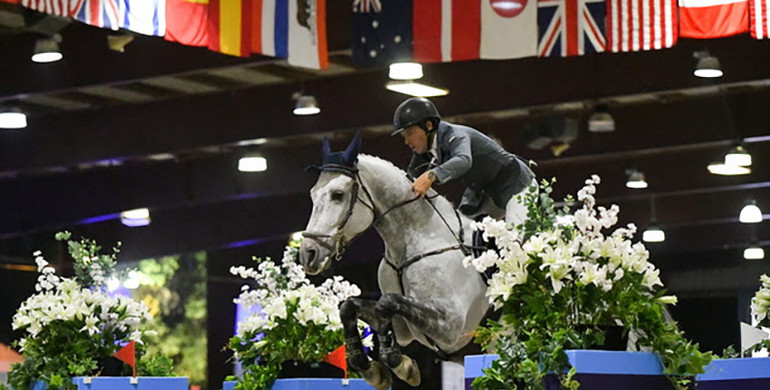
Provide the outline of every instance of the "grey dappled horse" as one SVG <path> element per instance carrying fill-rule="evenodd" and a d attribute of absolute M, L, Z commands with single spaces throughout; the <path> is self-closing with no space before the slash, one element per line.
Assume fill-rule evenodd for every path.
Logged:
<path fill-rule="evenodd" d="M 470 243 L 469 219 L 457 213 L 451 203 L 431 190 L 426 198 L 415 198 L 405 173 L 390 162 L 368 155 L 358 155 L 361 136 L 357 135 L 344 152 L 331 153 L 327 139 L 323 145 L 323 165 L 311 168 L 320 174 L 317 182 L 311 190 L 313 208 L 300 250 L 300 260 L 306 272 L 312 275 L 328 270 L 333 259 L 340 260 L 347 244 L 369 228 L 374 227 L 384 242 L 385 252 L 378 269 L 378 281 L 382 295 L 378 301 L 351 298 L 341 304 L 340 311 L 346 342 L 348 366 L 363 375 L 366 381 L 378 389 L 388 388 L 392 381 L 389 369 L 408 384 L 416 387 L 420 382 L 420 373 L 414 360 L 401 354 L 399 346 L 405 346 L 415 340 L 440 353 L 451 354 L 458 351 L 469 343 L 475 330 L 487 311 L 486 286 L 479 273 L 463 266 L 464 243 Z M 380 344 L 378 360 L 370 361 L 364 352 L 357 326 L 359 317 L 376 330 Z"/>

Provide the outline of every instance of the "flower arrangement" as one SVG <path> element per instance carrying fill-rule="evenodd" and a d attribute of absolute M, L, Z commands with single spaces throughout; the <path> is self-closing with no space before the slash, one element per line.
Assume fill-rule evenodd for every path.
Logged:
<path fill-rule="evenodd" d="M 120 296 L 112 296 L 107 293 L 106 282 L 114 273 L 117 248 L 110 254 L 99 254 L 101 248 L 92 240 L 71 241 L 68 231 L 56 234 L 56 240 L 67 242 L 69 252 L 74 262 L 75 278 L 58 276 L 39 251 L 34 254 L 40 275 L 35 288 L 37 292 L 22 303 L 13 318 L 12 328 L 24 331 L 27 335 L 16 343 L 25 359 L 23 363 L 14 365 L 9 375 L 9 382 L 13 388 L 20 389 L 30 388 L 32 382 L 42 380 L 51 388 L 75 388 L 70 379 L 74 376 L 87 376 L 98 375 L 104 367 L 104 361 L 109 358 L 120 348 L 120 344 L 133 340 L 138 343 L 137 354 L 143 355 L 142 341 L 150 334 L 142 330 L 142 325 L 150 319 L 147 307 L 142 303 Z M 170 364 L 162 358 L 139 360 L 138 369 L 142 374 L 155 376 L 170 375 Z"/>
<path fill-rule="evenodd" d="M 559 377 L 562 386 L 572 389 L 579 387 L 565 353 L 566 349 L 585 349 L 604 344 L 607 326 L 620 326 L 625 336 L 631 332 L 637 337 L 628 344 L 633 349 L 650 349 L 659 354 L 666 373 L 678 387 L 684 386 L 712 360 L 712 354 L 699 352 L 698 345 L 688 341 L 673 321 L 667 321 L 664 316 L 666 304 L 676 304 L 676 296 L 664 296 L 665 290 L 656 290 L 656 286 L 662 286 L 658 270 L 648 261 L 649 255 L 643 244 L 630 242 L 636 230 L 633 224 L 615 229 L 608 237 L 601 232 L 617 224 L 619 207 L 596 207 L 595 192 L 601 179 L 594 174 L 576 196 L 582 204 L 573 214 L 568 208 L 575 201 L 568 196 L 563 209 L 557 211 L 551 196 L 554 181 L 546 181 L 523 197 L 528 210 L 528 220 L 514 229 L 509 229 L 504 222 L 487 218 L 473 227 L 482 232 L 485 240 L 495 242 L 498 250 L 489 250 L 478 257 L 467 257 L 464 262 L 482 272 L 491 267 L 498 268 L 489 281 L 488 296 L 491 304 L 500 311 L 501 317 L 479 329 L 476 339 L 485 348 L 495 350 L 501 357 L 472 384 L 475 389 L 524 388 L 542 388 L 547 372 L 562 373 Z"/>
<path fill-rule="evenodd" d="M 297 261 L 298 251 L 296 245 L 289 245 L 285 250 L 281 264 L 277 265 L 269 259 L 263 260 L 255 258 L 258 263 L 257 269 L 242 267 L 231 267 L 231 273 L 256 282 L 255 288 L 244 284 L 241 295 L 233 301 L 247 308 L 253 307 L 260 309 L 238 324 L 237 334 L 231 338 L 230 347 L 244 368 L 243 377 L 237 380 L 236 390 L 268 389 L 280 373 L 281 363 L 291 361 L 311 363 L 318 362 L 345 342 L 337 306 L 344 300 L 360 294 L 360 289 L 339 276 L 327 279 L 318 287 L 312 284 Z"/>
<path fill-rule="evenodd" d="M 755 322 L 757 327 L 770 327 L 770 305 L 770 276 L 763 274 L 760 278 L 761 285 L 759 289 L 751 299 L 751 314 Z M 756 352 L 761 350 L 770 348 L 770 340 L 764 339 L 748 349 Z"/>

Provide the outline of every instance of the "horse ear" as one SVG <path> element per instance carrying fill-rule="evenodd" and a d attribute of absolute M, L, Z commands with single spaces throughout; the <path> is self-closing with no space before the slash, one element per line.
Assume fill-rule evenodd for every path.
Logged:
<path fill-rule="evenodd" d="M 360 132 L 356 132 L 356 134 L 346 149 L 343 155 L 344 161 L 348 163 L 349 165 L 353 165 L 357 160 L 357 156 L 360 150 L 361 144 L 361 136 Z"/>
<path fill-rule="evenodd" d="M 331 150 L 330 143 L 328 138 L 324 137 L 322 141 L 322 151 L 321 149 L 322 155 L 322 161 L 326 161 L 327 156 L 331 155 Z"/>

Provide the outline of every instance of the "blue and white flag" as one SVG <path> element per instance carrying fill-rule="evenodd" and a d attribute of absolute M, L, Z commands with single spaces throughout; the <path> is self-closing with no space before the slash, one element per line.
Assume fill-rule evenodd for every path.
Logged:
<path fill-rule="evenodd" d="M 123 0 L 123 22 L 121 27 L 141 34 L 155 36 L 164 36 L 166 29 L 166 0 Z"/>

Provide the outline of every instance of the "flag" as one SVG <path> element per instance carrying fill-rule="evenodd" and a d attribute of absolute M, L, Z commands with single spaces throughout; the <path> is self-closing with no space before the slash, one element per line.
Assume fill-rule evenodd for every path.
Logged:
<path fill-rule="evenodd" d="M 729 36 L 749 31 L 749 9 L 747 0 L 679 0 L 680 36 L 691 38 L 715 38 Z"/>
<path fill-rule="evenodd" d="M 269 56 L 284 58 L 288 57 L 288 17 L 289 13 L 287 0 L 258 0 L 252 10 L 253 16 L 253 20 L 251 28 L 251 52 Z"/>
<path fill-rule="evenodd" d="M 163 39 L 191 46 L 208 46 L 208 0 L 166 0 L 166 33 Z"/>
<path fill-rule="evenodd" d="M 571 56 L 602 52 L 606 49 L 605 31 L 605 23 L 606 9 L 605 0 L 538 0 L 539 43 L 538 50 L 538 55 L 542 57 L 549 56 Z"/>
<path fill-rule="evenodd" d="M 537 55 L 538 37 L 537 12 L 537 0 L 490 0 L 481 2 L 480 58 L 489 59 L 510 59 Z"/>
<path fill-rule="evenodd" d="M 414 60 L 418 62 L 444 62 L 475 59 L 479 58 L 479 49 L 481 26 L 481 0 L 454 1 L 450 0 L 415 0 L 413 7 L 413 44 Z"/>
<path fill-rule="evenodd" d="M 75 0 L 70 2 L 70 11 L 72 11 L 71 17 L 76 20 L 93 26 L 117 30 L 122 27 L 123 15 L 125 9 L 122 0 Z"/>
<path fill-rule="evenodd" d="M 19 4 L 20 1 L 18 0 L 0 0 L 0 2 L 2 2 L 14 4 Z"/>
<path fill-rule="evenodd" d="M 236 56 L 247 56 L 251 55 L 251 41 L 250 43 L 252 20 L 253 20 L 252 7 L 253 2 L 250 0 L 209 0 L 208 13 L 209 28 L 208 30 L 209 40 L 208 45 L 210 50 Z"/>
<path fill-rule="evenodd" d="M 607 50 L 613 52 L 622 52 L 654 50 L 672 47 L 678 40 L 678 18 L 676 0 L 607 0 L 606 4 L 607 10 Z"/>
<path fill-rule="evenodd" d="M 166 31 L 166 0 L 124 0 L 123 20 L 121 27 L 141 34 L 155 36 L 164 36 Z"/>
<path fill-rule="evenodd" d="M 767 0 L 750 0 L 749 5 L 750 15 L 750 28 L 751 36 L 756 39 L 765 39 L 770 37 L 770 5 Z"/>
<path fill-rule="evenodd" d="M 135 341 L 130 341 L 130 342 L 115 353 L 114 356 L 118 359 L 131 366 L 132 368 L 132 376 L 136 377 L 136 368 L 135 345 Z"/>
<path fill-rule="evenodd" d="M 73 8 L 77 8 L 79 2 L 72 2 L 73 4 L 68 0 L 23 0 L 13 2 L 18 3 L 27 8 L 52 15 L 67 17 L 72 17 L 74 14 Z"/>
<path fill-rule="evenodd" d="M 352 25 L 353 23 L 352 58 L 355 63 L 363 65 L 381 65 L 398 61 L 409 61 L 412 57 L 412 0 L 388 0 L 383 4 L 378 0 L 355 0 L 353 4 Z"/>
<path fill-rule="evenodd" d="M 340 368 L 344 371 L 344 378 L 347 378 L 346 348 L 344 344 L 333 351 L 323 359 L 323 361 Z"/>
<path fill-rule="evenodd" d="M 325 69 L 328 65 L 328 59 L 326 35 L 326 0 L 293 0 L 289 2 L 288 29 L 288 64 L 296 66 L 300 66 L 315 69 Z"/>

